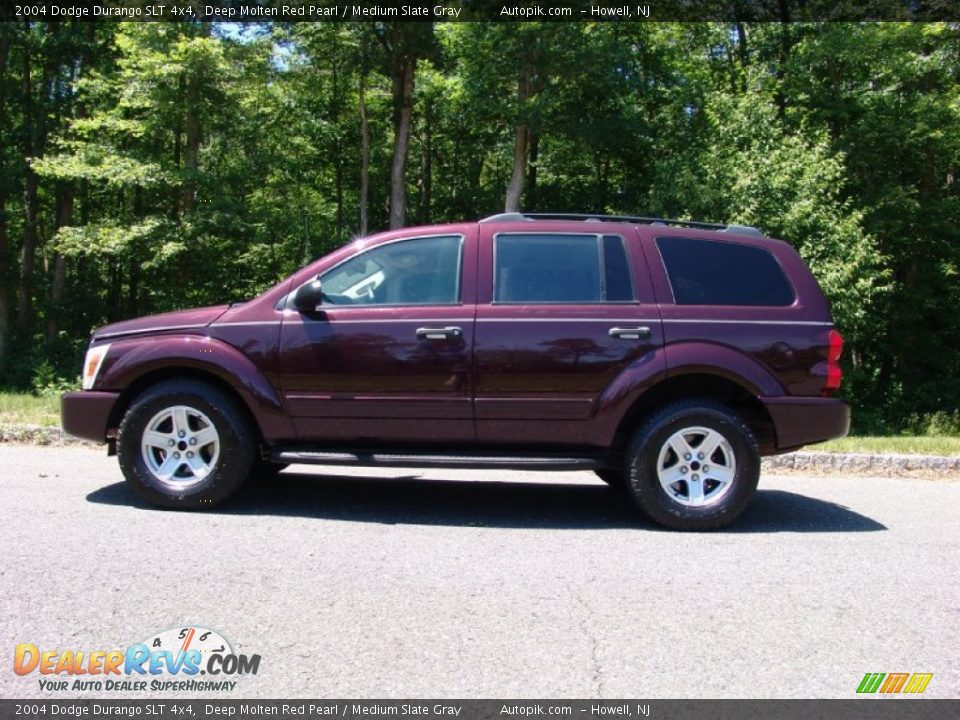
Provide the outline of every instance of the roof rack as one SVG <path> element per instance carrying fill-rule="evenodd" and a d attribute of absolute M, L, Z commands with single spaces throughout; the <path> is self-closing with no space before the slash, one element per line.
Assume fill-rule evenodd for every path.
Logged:
<path fill-rule="evenodd" d="M 764 236 L 763 232 L 755 227 L 742 225 L 710 223 L 653 217 L 621 215 L 594 214 L 554 213 L 532 213 L 511 212 L 492 215 L 481 220 L 482 223 L 496 222 L 551 220 L 566 220 L 590 222 L 610 222 L 646 224 L 650 225 L 677 226 L 757 236 Z"/>

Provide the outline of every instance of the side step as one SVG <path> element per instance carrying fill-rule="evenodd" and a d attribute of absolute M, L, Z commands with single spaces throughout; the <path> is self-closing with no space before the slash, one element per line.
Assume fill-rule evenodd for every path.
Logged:
<path fill-rule="evenodd" d="M 270 460 L 280 463 L 296 463 L 322 465 L 350 465 L 361 466 L 454 468 L 479 468 L 525 470 L 560 471 L 593 470 L 607 467 L 608 463 L 600 456 L 511 456 L 500 454 L 477 454 L 366 452 L 335 450 L 286 449 L 276 448 L 270 454 Z"/>

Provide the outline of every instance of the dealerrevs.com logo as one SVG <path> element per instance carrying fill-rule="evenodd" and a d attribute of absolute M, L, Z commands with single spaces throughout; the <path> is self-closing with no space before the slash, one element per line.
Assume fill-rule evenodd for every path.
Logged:
<path fill-rule="evenodd" d="M 14 672 L 22 677 L 37 674 L 40 689 L 46 691 L 115 691 L 119 692 L 160 691 L 233 691 L 238 683 L 237 677 L 257 674 L 262 657 L 235 653 L 230 643 L 218 632 L 197 625 L 169 629 L 149 636 L 147 640 L 129 645 L 125 650 L 68 650 L 43 649 L 32 643 L 21 643 L 16 646 L 14 656 Z"/>

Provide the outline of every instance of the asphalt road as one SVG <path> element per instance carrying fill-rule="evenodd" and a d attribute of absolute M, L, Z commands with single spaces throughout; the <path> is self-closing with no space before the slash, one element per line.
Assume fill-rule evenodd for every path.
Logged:
<path fill-rule="evenodd" d="M 254 483 L 230 506 L 208 513 L 163 512 L 143 505 L 123 484 L 115 459 L 85 448 L 52 448 L 0 445 L 0 697 L 78 698 L 82 693 L 41 693 L 35 673 L 21 678 L 12 671 L 13 648 L 24 641 L 57 650 L 122 648 L 162 629 L 193 623 L 221 631 L 241 653 L 262 655 L 258 675 L 241 678 L 235 691 L 220 697 L 629 697 L 633 698 L 852 697 L 865 672 L 933 672 L 926 696 L 960 698 L 960 483 L 859 477 L 769 477 L 741 522 L 721 533 L 681 534 L 657 529 L 634 516 L 615 493 L 588 474 L 292 468 L 273 482 Z"/>

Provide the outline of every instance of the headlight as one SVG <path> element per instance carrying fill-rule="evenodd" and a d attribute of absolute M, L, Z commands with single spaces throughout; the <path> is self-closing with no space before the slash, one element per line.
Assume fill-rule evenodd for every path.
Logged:
<path fill-rule="evenodd" d="M 109 344 L 103 344 L 89 349 L 86 354 L 84 362 L 82 377 L 82 389 L 87 390 L 92 388 L 99 372 L 100 368 L 110 346 Z"/>

